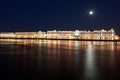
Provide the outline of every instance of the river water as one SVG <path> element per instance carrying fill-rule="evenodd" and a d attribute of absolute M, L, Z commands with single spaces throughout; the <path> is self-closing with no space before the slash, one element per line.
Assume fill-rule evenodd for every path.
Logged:
<path fill-rule="evenodd" d="M 120 42 L 114 42 L 94 41 L 79 41 L 59 40 L 39 40 L 21 39 L 0 39 L 0 71 L 1 75 L 0 76 L 6 78 L 19 80 L 17 79 L 24 79 L 43 80 L 120 80 Z"/>

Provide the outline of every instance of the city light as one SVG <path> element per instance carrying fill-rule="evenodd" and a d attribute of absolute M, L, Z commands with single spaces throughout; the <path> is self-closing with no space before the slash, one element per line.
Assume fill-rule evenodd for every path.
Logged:
<path fill-rule="evenodd" d="M 74 34 L 75 36 L 79 36 L 79 31 L 77 29 Z"/>
<path fill-rule="evenodd" d="M 37 39 L 84 39 L 99 40 L 117 40 L 119 39 L 118 35 L 116 35 L 114 30 L 112 29 L 108 30 L 100 29 L 102 30 L 97 30 L 89 31 L 91 30 L 85 31 L 76 30 L 74 31 L 56 31 L 56 30 L 44 32 L 40 31 L 36 32 L 13 32 L 15 33 L 11 32 L 1 32 L 0 34 L 0 38 L 27 38 L 34 39 L 32 38 Z"/>

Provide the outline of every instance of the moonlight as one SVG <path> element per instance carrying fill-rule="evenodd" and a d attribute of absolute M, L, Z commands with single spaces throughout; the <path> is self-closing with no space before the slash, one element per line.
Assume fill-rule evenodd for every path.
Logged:
<path fill-rule="evenodd" d="M 89 11 L 89 15 L 93 15 L 95 13 L 93 11 Z"/>

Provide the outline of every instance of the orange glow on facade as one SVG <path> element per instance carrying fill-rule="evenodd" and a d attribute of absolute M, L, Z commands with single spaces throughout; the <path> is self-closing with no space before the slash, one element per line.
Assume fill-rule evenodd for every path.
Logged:
<path fill-rule="evenodd" d="M 0 38 L 23 38 L 27 39 L 25 38 L 36 39 L 84 39 L 99 40 L 117 40 L 120 38 L 114 33 L 116 32 L 112 29 L 108 30 L 101 29 L 103 30 L 86 31 L 82 31 L 78 30 L 72 31 L 56 31 L 56 30 L 44 32 L 40 31 L 36 32 L 1 32 L 0 34 Z"/>

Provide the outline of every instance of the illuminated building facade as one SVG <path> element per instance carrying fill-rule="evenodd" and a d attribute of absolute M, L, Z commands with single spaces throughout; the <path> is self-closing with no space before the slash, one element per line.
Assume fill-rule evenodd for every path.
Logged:
<path fill-rule="evenodd" d="M 56 31 L 56 30 L 44 32 L 40 31 L 36 32 L 1 32 L 0 34 L 0 38 L 27 38 L 34 39 L 32 38 L 37 39 L 81 39 L 85 40 L 83 39 L 99 40 L 117 40 L 118 38 L 118 36 L 116 35 L 114 30 L 113 29 L 107 30 L 102 29 L 102 30 L 87 31 L 76 30 L 74 31 Z"/>
<path fill-rule="evenodd" d="M 36 38 L 36 32 L 15 32 L 14 35 L 15 33 L 15 38 Z"/>
<path fill-rule="evenodd" d="M 47 38 L 50 39 L 86 39 L 101 40 L 111 40 L 118 39 L 117 36 L 116 34 L 115 36 L 115 31 L 112 29 L 107 31 L 107 30 L 102 29 L 102 30 L 87 31 L 82 31 L 78 30 L 72 31 L 55 31 L 57 30 L 51 31 L 47 31 Z"/>
<path fill-rule="evenodd" d="M 0 32 L 0 38 L 14 38 L 15 36 L 16 35 L 12 32 Z"/>
<path fill-rule="evenodd" d="M 47 31 L 47 38 L 50 39 L 74 39 L 74 31 L 59 31 L 53 30 L 55 31 Z"/>
<path fill-rule="evenodd" d="M 42 39 L 46 38 L 46 32 L 44 32 L 40 31 L 36 33 L 36 37 L 37 39 L 41 38 Z"/>

